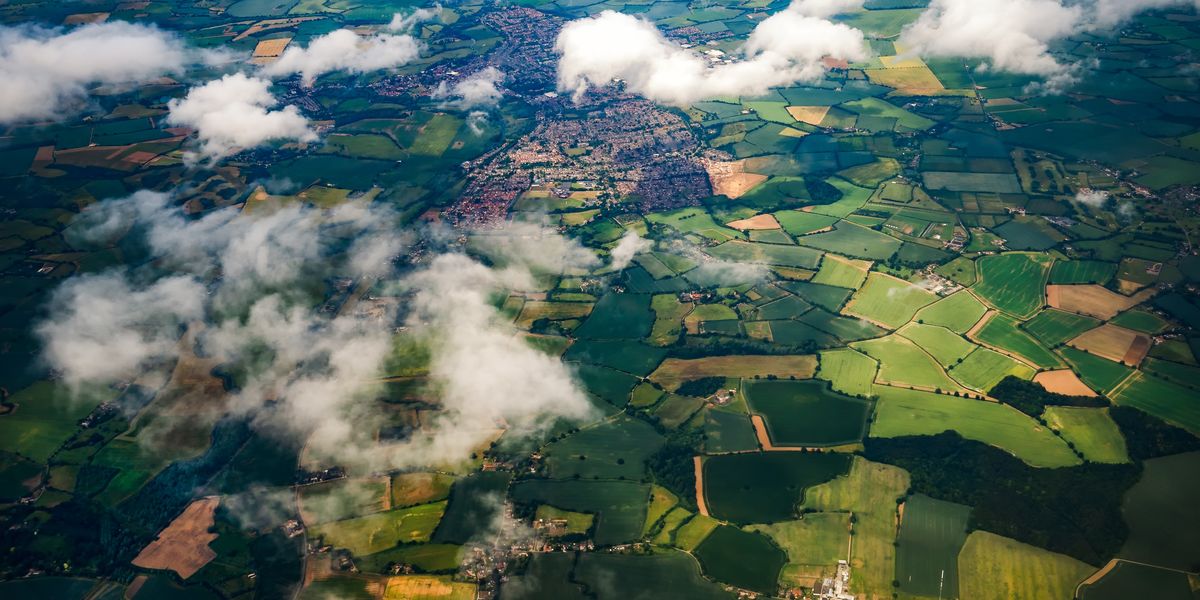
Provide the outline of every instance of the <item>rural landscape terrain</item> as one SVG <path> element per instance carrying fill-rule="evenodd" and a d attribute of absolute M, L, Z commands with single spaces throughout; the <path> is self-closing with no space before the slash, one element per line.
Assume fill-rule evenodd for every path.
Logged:
<path fill-rule="evenodd" d="M 733 599 L 1200 600 L 1200 5 L 1194 0 L 445 0 L 0 0 L 0 599 L 415 600 Z"/>

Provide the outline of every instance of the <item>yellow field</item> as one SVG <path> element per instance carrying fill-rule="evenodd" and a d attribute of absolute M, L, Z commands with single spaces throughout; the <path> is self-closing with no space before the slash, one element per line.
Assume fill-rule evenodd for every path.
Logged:
<path fill-rule="evenodd" d="M 1073 598 L 1076 585 L 1095 571 L 1094 567 L 1070 557 L 1045 550 L 984 531 L 975 531 L 970 534 L 958 557 L 959 598 L 975 600 L 1036 600 L 1050 598 Z"/>
<path fill-rule="evenodd" d="M 710 180 L 714 195 L 724 195 L 732 199 L 740 197 L 767 179 L 766 175 L 745 172 L 745 161 L 704 161 L 704 165 Z"/>
<path fill-rule="evenodd" d="M 1152 345 L 1150 338 L 1144 334 L 1110 324 L 1106 324 L 1083 333 L 1069 342 L 1070 345 L 1098 356 L 1117 362 L 1122 362 L 1131 366 L 1137 366 L 1145 357 Z"/>
<path fill-rule="evenodd" d="M 474 597 L 476 589 L 474 584 L 452 581 L 449 576 L 434 576 L 408 575 L 387 578 L 385 591 L 383 596 L 384 600 L 436 600 L 440 599 L 459 600 L 469 600 Z"/>
<path fill-rule="evenodd" d="M 902 61 L 897 61 L 897 64 L 907 64 L 914 61 L 920 66 L 896 66 L 883 69 L 869 69 L 864 71 L 870 81 L 876 84 L 894 88 L 905 95 L 944 95 L 947 90 L 927 66 L 917 59 Z M 888 58 L 895 61 L 896 57 L 881 57 L 886 66 Z"/>
<path fill-rule="evenodd" d="M 750 218 L 737 220 L 726 223 L 726 226 L 735 229 L 742 231 L 761 230 L 769 230 L 780 229 L 781 226 L 774 216 L 770 214 L 761 214 Z"/>
<path fill-rule="evenodd" d="M 817 365 L 816 357 L 811 355 L 771 356 L 720 356 L 695 359 L 685 359 L 667 358 L 648 378 L 670 391 L 674 391 L 685 381 L 713 376 L 740 378 L 759 376 L 775 375 L 781 378 L 794 377 L 801 379 L 811 378 L 815 372 Z"/>
<path fill-rule="evenodd" d="M 1083 383 L 1073 371 L 1064 369 L 1065 370 L 1044 371 L 1035 376 L 1034 381 L 1044 387 L 1047 391 L 1072 396 L 1078 396 L 1095 397 L 1097 394 Z"/>
<path fill-rule="evenodd" d="M 786 110 L 796 121 L 818 126 L 824 120 L 831 107 L 827 106 L 789 106 Z"/>

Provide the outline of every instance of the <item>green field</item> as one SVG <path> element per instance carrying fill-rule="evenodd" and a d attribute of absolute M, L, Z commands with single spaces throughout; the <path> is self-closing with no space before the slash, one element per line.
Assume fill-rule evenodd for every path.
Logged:
<path fill-rule="evenodd" d="M 388 573 L 387 566 L 390 563 L 411 565 L 425 573 L 456 571 L 463 555 L 463 546 L 444 544 L 410 544 L 400 546 L 364 557 L 358 557 L 355 564 L 364 571 L 376 573 Z"/>
<path fill-rule="evenodd" d="M 800 585 L 801 581 L 795 579 L 806 573 L 819 569 L 834 569 L 838 561 L 846 558 L 851 525 L 848 512 L 813 512 L 804 515 L 801 519 L 766 525 L 751 525 L 750 529 L 767 535 L 784 550 L 788 557 L 788 563 L 784 568 L 782 578 L 785 585 Z"/>
<path fill-rule="evenodd" d="M 428 541 L 446 509 L 447 502 L 434 503 L 376 513 L 360 517 L 321 524 L 310 529 L 310 535 L 321 538 L 326 544 L 346 549 L 357 556 L 364 556 L 380 552 L 401 543 L 423 542 Z"/>
<path fill-rule="evenodd" d="M 780 572 L 787 560 L 787 555 L 768 537 L 760 533 L 745 531 L 729 525 L 720 525 L 693 550 L 705 573 L 716 580 L 734 585 L 741 588 L 771 594 L 776 590 Z"/>
<path fill-rule="evenodd" d="M 913 342 L 899 335 L 891 335 L 886 337 L 854 343 L 853 348 L 868 355 L 878 361 L 880 366 L 877 381 L 886 384 L 916 387 L 933 391 L 937 389 L 952 391 L 966 392 L 966 389 L 957 384 L 933 358 Z M 879 386 L 874 389 L 879 394 Z"/>
<path fill-rule="evenodd" d="M 1109 281 L 1116 272 L 1117 265 L 1109 262 L 1086 260 L 1075 260 L 1071 261 L 1056 261 L 1053 266 L 1049 278 L 1049 284 L 1096 284 L 1103 285 Z"/>
<path fill-rule="evenodd" d="M 1134 371 L 1123 364 L 1110 361 L 1084 352 L 1071 347 L 1064 347 L 1059 350 L 1082 381 L 1095 391 L 1104 394 L 1110 393 Z M 1135 402 L 1142 398 L 1134 396 Z"/>
<path fill-rule="evenodd" d="M 978 347 L 963 337 L 943 327 L 915 323 L 911 323 L 901 328 L 897 333 L 915 343 L 923 349 L 944 367 L 948 368 L 965 358 Z"/>
<path fill-rule="evenodd" d="M 908 498 L 905 504 L 897 538 L 896 577 L 901 591 L 918 596 L 955 598 L 959 596 L 958 556 L 967 538 L 966 528 L 971 507 L 938 500 L 919 494 Z"/>
<path fill-rule="evenodd" d="M 996 314 L 975 333 L 975 340 L 1012 354 L 1041 369 L 1051 369 L 1063 367 L 1062 360 L 1030 335 L 1021 330 L 1019 322 L 1006 314 Z"/>
<path fill-rule="evenodd" d="M 1170 326 L 1169 322 L 1155 314 L 1147 311 L 1137 309 L 1133 309 L 1122 313 L 1112 319 L 1110 322 L 1115 325 L 1150 334 L 1157 334 Z"/>
<path fill-rule="evenodd" d="M 692 207 L 664 213 L 652 213 L 645 215 L 646 220 L 652 223 L 661 224 L 671 227 L 684 234 L 694 233 L 717 242 L 722 242 L 740 237 L 739 232 L 719 224 L 706 212 L 701 208 Z"/>
<path fill-rule="evenodd" d="M 936 301 L 937 296 L 913 284 L 877 273 L 871 273 L 865 285 L 856 292 L 844 311 L 859 316 L 876 323 L 895 329 L 909 322 L 919 309 Z"/>
<path fill-rule="evenodd" d="M 916 315 L 918 322 L 926 324 L 944 327 L 956 333 L 965 333 L 972 328 L 987 311 L 986 307 L 971 294 L 964 291 L 960 291 L 944 298 L 920 310 Z"/>
<path fill-rule="evenodd" d="M 1008 452 L 1034 467 L 1055 467 L 1079 464 L 1079 460 L 1063 441 L 1029 417 L 1006 405 L 914 390 L 880 387 L 875 390 L 881 396 L 870 431 L 872 437 L 894 437 L 918 435 L 932 435 L 948 430 L 955 430 L 964 437 L 992 445 Z"/>
<path fill-rule="evenodd" d="M 650 491 L 649 485 L 625 481 L 545 480 L 532 479 L 514 483 L 509 493 L 515 502 L 527 504 L 547 504 L 570 511 L 596 514 L 594 541 L 600 545 L 608 545 L 624 543 L 640 537 L 644 523 Z"/>
<path fill-rule="evenodd" d="M 511 473 L 499 471 L 473 473 L 455 482 L 451 489 L 449 504 L 442 520 L 432 537 L 433 542 L 460 544 L 467 542 L 475 536 L 477 531 L 491 523 L 496 515 L 495 499 L 503 494 L 507 488 L 512 477 Z"/>
<path fill-rule="evenodd" d="M 1195 401 L 1196 391 L 1158 377 L 1139 372 L 1114 390 L 1109 390 L 1114 403 L 1135 407 L 1169 422 L 1184 428 L 1195 434 L 1200 433 L 1200 404 Z"/>
<path fill-rule="evenodd" d="M 606 590 L 601 596 L 616 598 L 662 598 L 674 596 L 700 600 L 732 599 L 734 595 L 701 576 L 696 558 L 679 551 L 657 549 L 654 554 L 648 556 L 602 553 L 580 553 L 573 577 L 590 590 Z M 538 596 L 547 600 L 557 600 L 571 597 L 552 593 Z M 563 573 L 559 580 L 567 580 L 567 573 Z"/>
<path fill-rule="evenodd" d="M 971 290 L 993 307 L 1017 317 L 1024 318 L 1031 316 L 1046 304 L 1044 289 L 1050 264 L 1043 258 L 1023 253 L 1005 254 L 985 256 L 976 261 L 979 272 L 979 281 Z"/>
<path fill-rule="evenodd" d="M 667 352 L 662 349 L 633 341 L 619 340 L 578 340 L 563 355 L 563 361 L 585 363 L 607 367 L 638 376 L 645 376 L 655 370 Z"/>
<path fill-rule="evenodd" d="M 308 526 L 347 519 L 368 513 L 382 510 L 385 506 L 388 483 L 383 477 L 370 479 L 341 479 L 297 487 L 297 496 L 303 518 Z"/>
<path fill-rule="evenodd" d="M 871 260 L 885 260 L 891 257 L 899 248 L 902 242 L 892 237 L 846 221 L 836 223 L 833 231 L 808 235 L 797 238 L 796 244 L 855 258 Z"/>
<path fill-rule="evenodd" d="M 848 474 L 830 482 L 809 488 L 803 505 L 804 509 L 840 514 L 853 513 L 855 518 L 852 557 L 851 588 L 855 593 L 874 598 L 891 597 L 895 570 L 897 500 L 906 494 L 910 485 L 909 473 L 895 466 L 871 462 L 855 456 Z"/>
<path fill-rule="evenodd" d="M 847 472 L 849 468 L 849 456 L 830 453 L 770 452 L 711 456 L 704 463 L 703 470 L 705 499 L 713 517 L 741 524 L 778 522 L 794 518 L 797 504 L 803 499 L 806 488 L 828 481 Z"/>
<path fill-rule="evenodd" d="M 867 276 L 867 271 L 848 261 L 834 258 L 826 254 L 821 263 L 820 268 L 811 281 L 815 283 L 853 289 L 858 289 L 863 283 Z"/>
<path fill-rule="evenodd" d="M 819 356 L 819 367 L 816 377 L 829 382 L 833 390 L 853 396 L 869 397 L 872 393 L 873 384 L 879 364 L 871 357 L 851 349 L 847 348 L 821 352 Z"/>
<path fill-rule="evenodd" d="M 620 415 L 611 420 L 588 427 L 563 439 L 551 443 L 544 447 L 545 463 L 549 476 L 557 479 L 577 477 L 588 479 L 640 479 L 644 473 L 644 461 L 662 445 L 664 439 L 648 424 L 642 420 Z"/>
<path fill-rule="evenodd" d="M 1045 598 L 1073 599 L 1076 586 L 1095 571 L 1094 567 L 1075 559 L 984 531 L 974 531 L 968 537 L 958 557 L 959 597 L 982 600 L 1039 600 Z"/>
<path fill-rule="evenodd" d="M 1183 573 L 1139 564 L 1122 561 L 1099 581 L 1083 588 L 1080 594 L 1080 600 L 1123 600 L 1142 596 L 1149 590 L 1153 590 L 1154 600 L 1194 600 L 1195 596 L 1189 575 Z"/>
<path fill-rule="evenodd" d="M 1089 461 L 1105 463 L 1122 463 L 1129 462 L 1124 438 L 1116 425 L 1109 416 L 1106 408 L 1071 407 L 1065 406 L 1047 406 L 1043 416 L 1049 426 L 1061 433 L 1064 439 L 1072 444 Z"/>
<path fill-rule="evenodd" d="M 721 409 L 714 409 L 706 411 L 704 424 L 705 442 L 704 447 L 706 451 L 715 453 L 753 450 L 758 448 L 757 438 L 750 420 L 746 415 Z"/>
<path fill-rule="evenodd" d="M 870 408 L 870 402 L 846 396 L 830 391 L 824 382 L 812 381 L 755 381 L 745 383 L 743 390 L 751 409 L 763 417 L 773 444 L 783 446 L 830 446 L 857 442 L 863 437 Z"/>
<path fill-rule="evenodd" d="M 1099 325 L 1099 321 L 1092 318 L 1054 309 L 1047 309 L 1039 313 L 1031 319 L 1022 324 L 1022 328 L 1048 347 L 1053 347 L 1066 342 L 1076 337 L 1080 334 Z"/>
<path fill-rule="evenodd" d="M 1191 570 L 1200 560 L 1200 549 L 1194 542 L 1200 535 L 1200 517 L 1195 508 L 1200 501 L 1200 480 L 1195 475 L 1200 467 L 1200 451 L 1146 460 L 1141 480 L 1127 492 L 1122 509 L 1131 534 L 1118 555 L 1122 558 L 1176 569 Z"/>
<path fill-rule="evenodd" d="M 82 397 L 74 397 L 67 387 L 49 382 L 39 382 L 27 388 L 13 393 L 8 401 L 19 406 L 15 412 L 0 417 L 0 450 L 20 454 L 37 462 L 45 462 L 78 428 L 78 421 L 86 416 L 101 402 L 112 399 L 116 395 L 115 391 L 100 389 L 90 390 Z"/>
<path fill-rule="evenodd" d="M 1011 375 L 1024 379 L 1031 379 L 1037 370 L 1012 358 L 989 349 L 981 347 L 975 350 L 960 363 L 949 371 L 951 377 L 965 386 L 981 392 L 987 392 L 1004 378 Z"/>
<path fill-rule="evenodd" d="M 644 294 L 620 293 L 610 293 L 603 296 L 595 305 L 587 319 L 574 333 L 580 338 L 599 339 L 634 339 L 643 338 L 650 334 L 656 315 L 651 309 L 651 296 Z"/>
<path fill-rule="evenodd" d="M 681 304 L 675 294 L 660 294 L 653 296 L 651 307 L 655 315 L 655 319 L 647 341 L 651 344 L 657 346 L 665 346 L 677 341 L 683 330 L 682 323 L 683 319 L 691 309 L 691 304 Z"/>

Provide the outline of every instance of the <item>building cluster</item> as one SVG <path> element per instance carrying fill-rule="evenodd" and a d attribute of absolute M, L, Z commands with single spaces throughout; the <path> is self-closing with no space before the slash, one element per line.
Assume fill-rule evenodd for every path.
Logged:
<path fill-rule="evenodd" d="M 817 600 L 855 600 L 856 596 L 849 591 L 850 568 L 848 562 L 844 560 L 840 560 L 837 566 L 836 574 L 832 577 L 827 577 L 820 581 L 814 589 L 814 593 Z"/>
<path fill-rule="evenodd" d="M 502 151 L 465 165 L 470 170 L 466 187 L 458 203 L 446 211 L 446 217 L 459 225 L 480 225 L 502 220 L 513 202 L 533 186 L 545 184 L 553 189 L 584 180 L 603 198 L 638 198 L 643 210 L 660 210 L 694 204 L 711 194 L 711 186 L 706 172 L 698 160 L 701 145 L 682 117 L 645 100 L 610 95 L 581 118 L 561 119 L 558 113 L 575 108 L 568 99 L 544 97 L 535 129 Z"/>

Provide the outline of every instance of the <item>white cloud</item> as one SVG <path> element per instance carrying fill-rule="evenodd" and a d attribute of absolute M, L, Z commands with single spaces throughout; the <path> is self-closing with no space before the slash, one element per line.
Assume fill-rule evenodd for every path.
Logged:
<path fill-rule="evenodd" d="M 179 337 L 179 326 L 204 316 L 204 287 L 189 276 L 169 277 L 144 287 L 131 282 L 123 272 L 110 272 L 70 279 L 56 290 L 49 301 L 49 313 L 52 317 L 36 326 L 36 332 L 43 341 L 43 357 L 49 365 L 60 373 L 64 381 L 73 386 L 88 382 L 108 383 L 132 376 L 150 361 L 172 354 Z"/>
<path fill-rule="evenodd" d="M 629 91 L 665 104 L 686 105 L 698 100 L 717 96 L 760 95 L 770 88 L 821 78 L 826 70 L 823 59 L 865 60 L 868 55 L 862 31 L 803 13 L 791 7 L 766 19 L 755 28 L 742 50 L 742 58 L 731 63 L 713 65 L 699 54 L 682 48 L 670 41 L 650 22 L 640 18 L 612 11 L 566 23 L 557 40 L 559 90 L 574 92 L 577 99 L 591 87 L 603 86 L 618 78 L 624 80 Z"/>
<path fill-rule="evenodd" d="M 432 98 L 446 100 L 446 105 L 455 108 L 466 110 L 481 107 L 494 107 L 502 97 L 502 91 L 497 86 L 505 80 L 505 74 L 494 67 L 487 67 L 451 85 L 441 82 L 432 94 Z"/>
<path fill-rule="evenodd" d="M 240 148 L 249 148 L 273 141 L 291 140 L 312 141 L 318 137 L 309 127 L 309 121 L 292 105 L 276 110 L 271 110 L 279 103 L 270 91 L 270 81 L 237 73 L 214 80 L 189 90 L 185 98 L 172 100 L 169 104 L 170 113 L 167 118 L 169 123 L 194 128 L 197 132 L 201 154 L 210 159 L 220 158 Z"/>
<path fill-rule="evenodd" d="M 440 3 L 428 8 L 419 8 L 408 14 L 399 13 L 395 13 L 391 21 L 388 26 L 390 30 L 408 34 L 418 24 L 441 18 L 442 8 Z"/>
<path fill-rule="evenodd" d="M 381 444 L 374 436 L 379 415 L 378 380 L 394 348 L 397 297 L 386 297 L 359 309 L 322 310 L 323 296 L 312 297 L 312 283 L 346 276 L 363 285 L 396 276 L 390 260 L 408 244 L 387 209 L 353 201 L 334 210 L 316 210 L 293 205 L 247 215 L 234 208 L 215 210 L 198 219 L 185 217 L 169 196 L 145 191 L 129 198 L 93 205 L 76 224 L 74 236 L 111 242 L 122 236 L 141 236 L 156 258 L 153 269 L 178 273 L 152 283 L 119 272 L 68 280 L 55 296 L 52 318 L 39 325 L 47 362 L 74 384 L 128 378 L 150 362 L 179 358 L 181 325 L 198 321 L 204 325 L 190 330 L 197 346 L 214 363 L 245 370 L 238 390 L 224 397 L 212 397 L 207 408 L 250 417 L 262 430 L 303 440 L 309 458 L 371 471 L 397 467 L 451 463 L 465 459 L 504 428 L 513 436 L 539 433 L 558 420 L 588 418 L 594 411 L 568 368 L 556 358 L 529 347 L 491 302 L 497 292 L 533 286 L 535 271 L 585 269 L 599 265 L 594 253 L 552 232 L 530 224 L 517 224 L 480 234 L 477 244 L 493 253 L 494 269 L 455 251 L 437 256 L 400 283 L 412 297 L 408 333 L 431 347 L 429 399 L 441 403 L 441 410 L 422 417 L 425 426 L 406 442 Z"/>
<path fill-rule="evenodd" d="M 1096 207 L 1102 207 L 1110 196 L 1109 192 L 1101 190 L 1085 189 L 1080 189 L 1076 195 L 1075 200 L 1080 203 Z"/>
<path fill-rule="evenodd" d="M 181 72 L 192 57 L 179 40 L 173 35 L 151 27 L 115 21 L 108 23 L 89 25 L 70 30 L 29 27 L 0 27 L 0 124 L 57 116 L 85 100 L 89 84 L 127 85 L 146 81 L 168 74 Z"/>
<path fill-rule="evenodd" d="M 856 11 L 863 8 L 864 0 L 793 0 L 790 9 L 800 14 L 808 16 L 826 18 L 845 13 Z"/>
<path fill-rule="evenodd" d="M 263 74 L 273 77 L 280 77 L 300 73 L 304 85 L 311 85 L 318 76 L 334 71 L 344 71 L 352 73 L 362 73 L 402 66 L 419 57 L 422 44 L 410 35 L 377 34 L 368 36 L 361 36 L 348 29 L 339 29 L 314 39 L 306 47 L 290 46 L 278 59 L 262 68 Z"/>
<path fill-rule="evenodd" d="M 611 262 L 610 266 L 613 271 L 620 271 L 627 267 L 638 253 L 648 250 L 653 247 L 653 243 L 640 237 L 640 236 L 635 230 L 630 230 L 625 233 L 616 246 L 613 247 L 610 251 Z"/>
<path fill-rule="evenodd" d="M 961 57 L 983 59 L 988 66 L 1010 72 L 1046 77 L 1045 88 L 1053 91 L 1062 89 L 1074 82 L 1084 65 L 1060 59 L 1052 54 L 1050 46 L 1077 32 L 1105 33 L 1141 12 L 1149 9 L 1183 6 L 1200 6 L 1197 0 L 933 0 L 927 10 L 901 33 L 898 43 L 909 51 L 927 57 Z"/>

